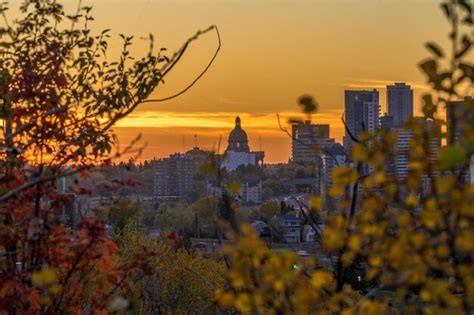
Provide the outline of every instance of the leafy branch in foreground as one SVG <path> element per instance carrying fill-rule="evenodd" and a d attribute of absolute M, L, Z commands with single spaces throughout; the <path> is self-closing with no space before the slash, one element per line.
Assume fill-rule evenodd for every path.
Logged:
<path fill-rule="evenodd" d="M 78 3 L 77 12 L 67 14 L 60 3 L 50 0 L 26 0 L 20 3 L 20 16 L 11 23 L 8 18 L 8 1 L 0 4 L 2 23 L 0 28 L 0 118 L 3 124 L 0 142 L 0 313 L 67 313 L 105 311 L 124 285 L 132 269 L 141 267 L 133 263 L 122 265 L 116 261 L 117 246 L 108 238 L 104 223 L 91 217 L 86 218 L 73 230 L 64 227 L 63 216 L 66 208 L 82 191 L 66 194 L 57 191 L 57 180 L 76 174 L 86 178 L 93 167 L 109 165 L 114 157 L 118 157 L 125 152 L 113 149 L 119 143 L 111 128 L 147 100 L 187 52 L 191 44 L 203 35 L 216 31 L 219 45 L 210 62 L 191 84 L 175 95 L 154 101 L 169 100 L 185 92 L 205 74 L 215 59 L 220 48 L 220 37 L 216 26 L 208 27 L 189 38 L 177 52 L 169 56 L 164 48 L 155 51 L 152 35 L 148 52 L 143 57 L 133 58 L 130 53 L 133 37 L 122 35 L 122 47 L 118 58 L 112 61 L 107 55 L 110 36 L 110 29 L 95 34 L 90 28 L 92 8 Z"/>
<path fill-rule="evenodd" d="M 401 131 L 378 130 L 373 133 L 364 132 L 351 136 L 355 143 L 351 155 L 354 164 L 335 168 L 332 175 L 333 185 L 327 194 L 338 201 L 337 209 L 330 209 L 316 195 L 313 209 L 301 209 L 305 215 L 316 212 L 319 218 L 328 218 L 318 224 L 324 225 L 320 240 L 325 254 L 333 263 L 330 269 L 319 260 L 298 257 L 293 253 L 276 253 L 266 247 L 247 226 L 241 228 L 241 237 L 236 233 L 235 243 L 227 247 L 226 252 L 231 259 L 227 278 L 230 289 L 216 291 L 216 298 L 223 308 L 247 314 L 282 314 L 286 313 L 319 314 L 335 313 L 350 314 L 388 314 L 392 313 L 413 314 L 471 314 L 474 309 L 474 187 L 465 177 L 474 152 L 474 101 L 466 97 L 472 92 L 474 68 L 472 62 L 474 31 L 472 2 L 465 0 L 447 0 L 441 2 L 441 7 L 451 27 L 449 35 L 452 50 L 449 55 L 437 44 L 429 42 L 426 46 L 433 56 L 421 62 L 420 67 L 433 89 L 431 93 L 423 96 L 423 117 L 416 117 L 407 123 Z M 393 158 L 399 154 L 393 148 L 400 133 L 410 134 L 408 177 L 387 172 Z M 441 117 L 443 105 L 449 112 L 455 105 L 459 110 L 444 133 L 440 127 L 448 123 Z M 317 108 L 311 98 L 305 97 L 300 102 L 306 115 L 314 113 Z M 447 143 L 439 152 L 433 151 L 433 143 Z M 370 174 L 361 174 L 360 168 L 368 164 L 371 170 Z M 359 277 L 364 289 L 357 288 L 353 277 Z"/>

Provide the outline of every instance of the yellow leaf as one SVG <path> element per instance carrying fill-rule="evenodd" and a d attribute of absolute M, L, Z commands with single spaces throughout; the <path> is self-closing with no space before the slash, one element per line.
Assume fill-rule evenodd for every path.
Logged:
<path fill-rule="evenodd" d="M 352 158 L 356 161 L 363 162 L 367 162 L 368 160 L 369 155 L 368 154 L 367 148 L 361 144 L 357 143 L 353 146 L 352 153 Z"/>
<path fill-rule="evenodd" d="M 313 287 L 318 289 L 329 285 L 332 281 L 332 275 L 330 272 L 324 271 L 317 271 L 315 272 L 314 272 L 311 278 L 311 283 Z"/>
<path fill-rule="evenodd" d="M 32 278 L 32 283 L 40 287 L 44 287 L 52 284 L 56 282 L 57 279 L 56 274 L 52 268 L 46 267 L 48 268 L 44 268 L 38 272 L 33 273 Z"/>
<path fill-rule="evenodd" d="M 410 193 L 410 195 L 406 198 L 405 202 L 407 206 L 412 207 L 416 207 L 418 204 L 418 198 L 415 193 Z"/>
<path fill-rule="evenodd" d="M 337 198 L 341 196 L 343 194 L 344 190 L 342 186 L 336 185 L 330 188 L 328 192 L 328 195 L 333 198 Z"/>
<path fill-rule="evenodd" d="M 322 199 L 318 196 L 311 196 L 310 201 L 310 207 L 313 209 L 321 209 L 322 205 Z"/>
<path fill-rule="evenodd" d="M 231 181 L 228 186 L 228 190 L 229 188 L 230 192 L 235 193 L 239 193 L 241 190 L 241 184 L 237 181 Z"/>
<path fill-rule="evenodd" d="M 356 170 L 353 169 L 348 167 L 342 166 L 344 167 L 338 167 L 333 170 L 332 174 L 332 178 L 335 184 L 344 185 L 348 185 L 354 183 L 357 179 L 357 174 Z"/>
<path fill-rule="evenodd" d="M 340 248 L 344 245 L 344 241 L 343 240 L 340 232 L 330 228 L 331 227 L 326 227 L 323 231 L 322 240 L 323 246 L 326 250 L 331 251 L 332 251 L 336 250 Z"/>
<path fill-rule="evenodd" d="M 359 250 L 361 245 L 362 241 L 361 237 L 357 235 L 354 235 L 349 238 L 348 245 L 349 249 L 355 251 Z"/>

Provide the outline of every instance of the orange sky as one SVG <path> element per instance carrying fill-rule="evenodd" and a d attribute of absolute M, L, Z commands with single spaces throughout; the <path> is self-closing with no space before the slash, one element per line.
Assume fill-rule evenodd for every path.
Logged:
<path fill-rule="evenodd" d="M 198 29 L 203 29 L 212 24 L 218 25 L 222 39 L 222 50 L 215 63 L 205 77 L 185 95 L 168 102 L 143 105 L 129 117 L 120 122 L 116 130 L 122 144 L 127 143 L 138 134 L 142 134 L 141 145 L 148 143 L 140 158 L 162 157 L 183 149 L 183 135 L 186 150 L 194 145 L 194 134 L 198 133 L 198 145 L 206 149 L 215 148 L 221 135 L 224 142 L 234 123 L 234 117 L 238 114 L 242 117 L 244 130 L 249 134 L 251 149 L 259 149 L 261 136 L 262 149 L 266 151 L 266 162 L 288 161 L 290 153 L 290 139 L 279 130 L 275 114 L 279 113 L 285 118 L 298 115 L 296 100 L 302 94 L 312 94 L 320 104 L 320 111 L 314 118 L 315 122 L 330 123 L 332 136 L 340 141 L 342 134 L 341 119 L 344 89 L 380 88 L 383 112 L 385 108 L 385 85 L 398 81 L 408 82 L 415 87 L 415 109 L 419 109 L 419 96 L 423 89 L 423 78 L 415 65 L 428 54 L 423 47 L 427 39 L 445 43 L 444 38 L 448 28 L 435 0 L 229 0 L 97 0 L 89 3 L 94 6 L 96 29 L 111 28 L 114 34 L 123 33 L 136 36 L 133 52 L 138 55 L 144 52 L 147 44 L 138 38 L 152 32 L 158 45 L 173 51 Z M 181 63 L 167 79 L 167 84 L 156 91 L 156 96 L 161 97 L 173 94 L 188 83 L 205 65 L 215 49 L 216 39 L 212 33 L 193 45 Z M 111 42 L 112 51 L 117 49 L 119 42 L 116 35 Z"/>

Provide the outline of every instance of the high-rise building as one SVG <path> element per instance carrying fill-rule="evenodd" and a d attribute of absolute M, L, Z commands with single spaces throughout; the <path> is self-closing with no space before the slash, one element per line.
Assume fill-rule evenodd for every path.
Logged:
<path fill-rule="evenodd" d="M 350 160 L 348 155 L 341 144 L 337 143 L 333 143 L 326 147 L 324 151 L 319 155 L 316 161 L 316 168 L 315 181 L 313 193 L 321 197 L 326 209 L 331 210 L 335 210 L 339 200 L 329 197 L 328 191 L 333 185 L 332 174 L 334 169 L 341 166 L 346 166 L 350 165 Z"/>
<path fill-rule="evenodd" d="M 412 118 L 413 116 L 413 91 L 410 86 L 403 83 L 396 83 L 393 85 L 387 85 L 387 101 L 388 115 L 393 117 L 393 122 L 395 127 L 402 127 L 403 123 Z"/>
<path fill-rule="evenodd" d="M 464 138 L 463 133 L 463 129 L 474 120 L 474 101 L 472 97 L 466 97 L 461 101 L 456 101 L 448 102 L 446 108 L 446 118 L 448 138 L 448 145 L 453 144 L 458 144 L 462 142 Z"/>
<path fill-rule="evenodd" d="M 465 139 L 464 135 L 468 129 L 472 128 L 474 120 L 474 99 L 468 96 L 461 101 L 448 102 L 446 108 L 447 137 L 447 144 L 450 145 L 458 144 L 462 145 Z M 466 182 L 474 183 L 474 157 L 472 157 L 469 165 L 462 171 Z"/>
<path fill-rule="evenodd" d="M 394 118 L 386 113 L 384 115 L 380 117 L 380 127 L 384 129 L 390 130 L 391 129 L 394 127 Z"/>
<path fill-rule="evenodd" d="M 318 150 L 315 148 L 322 148 L 334 142 L 334 140 L 329 138 L 330 134 L 330 128 L 329 124 L 313 124 L 308 120 L 303 124 L 294 124 L 292 127 L 292 160 L 295 162 L 314 162 L 318 154 Z"/>
<path fill-rule="evenodd" d="M 402 128 L 396 128 L 397 138 L 395 145 L 396 159 L 395 157 L 394 169 L 395 175 L 401 178 L 404 178 L 408 176 L 409 168 L 409 157 L 412 146 L 413 133 L 412 132 Z M 420 120 L 420 123 L 424 124 L 423 128 L 426 128 L 432 136 L 432 138 L 428 140 L 426 147 L 428 156 L 427 157 L 430 162 L 435 162 L 437 158 L 441 145 L 440 135 L 441 131 L 441 125 L 437 122 L 426 120 Z"/>
<path fill-rule="evenodd" d="M 352 135 L 356 137 L 363 131 L 374 132 L 379 126 L 379 113 L 380 109 L 379 98 L 379 92 L 375 89 L 373 90 L 364 90 L 360 91 L 348 90 L 345 91 L 345 109 L 344 116 L 347 127 Z M 346 152 L 350 152 L 353 146 L 353 142 L 347 130 L 343 140 L 343 144 Z"/>
<path fill-rule="evenodd" d="M 411 144 L 410 144 L 412 137 L 413 139 L 413 134 L 410 132 L 401 128 L 396 129 L 397 136 L 397 140 L 395 144 L 395 148 L 396 156 L 393 169 L 394 174 L 401 178 L 404 178 L 408 176 L 409 155 Z"/>
<path fill-rule="evenodd" d="M 165 158 L 154 161 L 154 198 L 160 200 L 176 200 L 184 197 L 186 193 L 192 190 L 193 184 L 193 177 L 200 165 L 204 163 L 206 157 L 205 153 L 197 148 L 195 148 L 183 154 L 179 153 L 172 154 L 169 158 Z"/>

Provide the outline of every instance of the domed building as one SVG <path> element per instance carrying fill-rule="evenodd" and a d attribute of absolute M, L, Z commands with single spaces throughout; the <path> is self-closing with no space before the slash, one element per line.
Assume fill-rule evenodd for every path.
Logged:
<path fill-rule="evenodd" d="M 241 125 L 241 119 L 237 116 L 235 120 L 235 125 L 234 129 L 230 133 L 228 139 L 228 145 L 225 158 L 222 167 L 227 169 L 228 171 L 232 171 L 236 169 L 242 165 L 254 165 L 261 166 L 263 165 L 264 153 L 263 151 L 259 151 L 251 152 L 248 143 L 248 138 L 247 134 L 244 130 Z"/>
<path fill-rule="evenodd" d="M 248 138 L 246 132 L 242 129 L 241 125 L 241 121 L 240 117 L 237 116 L 235 120 L 235 127 L 231 132 L 229 135 L 228 140 L 228 144 L 227 151 L 242 152 L 246 152 L 248 153 L 250 151 L 248 143 Z"/>

